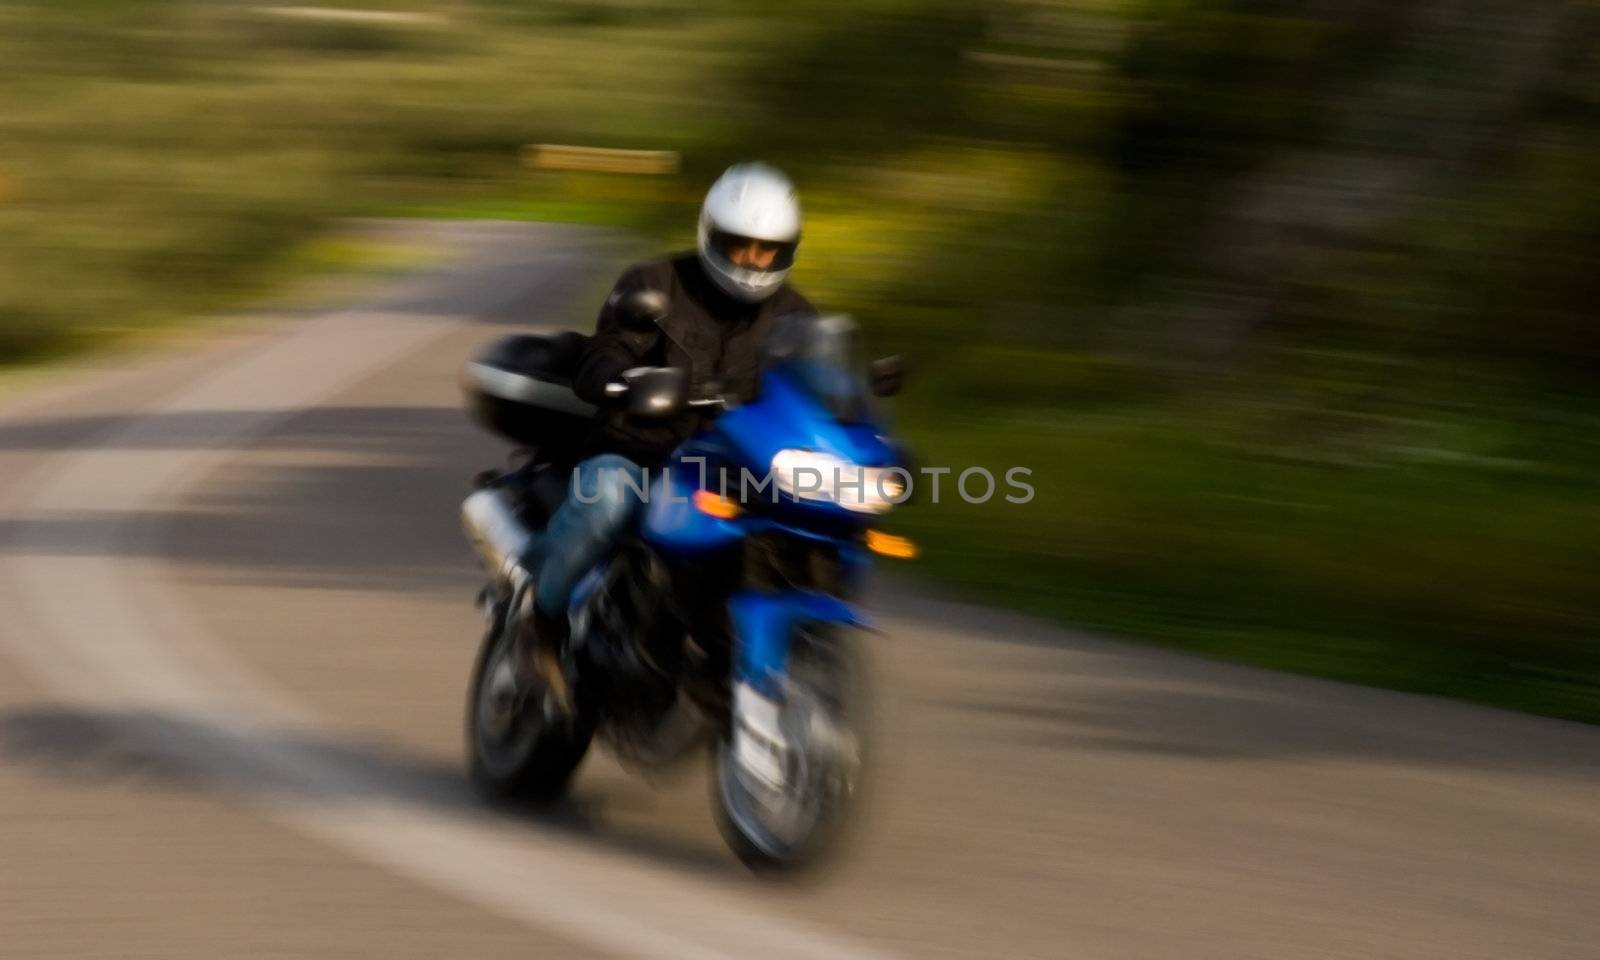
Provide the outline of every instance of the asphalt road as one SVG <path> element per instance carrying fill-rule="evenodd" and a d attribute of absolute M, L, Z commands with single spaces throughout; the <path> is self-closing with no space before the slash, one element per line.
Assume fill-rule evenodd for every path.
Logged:
<path fill-rule="evenodd" d="M 463 783 L 460 728 L 467 673 L 481 626 L 471 602 L 478 576 L 454 514 L 469 477 L 505 453 L 460 413 L 455 376 L 465 355 L 512 324 L 588 314 L 573 298 L 621 263 L 604 235 L 568 228 L 447 223 L 386 226 L 447 256 L 329 307 L 233 325 L 216 336 L 51 377 L 0 399 L 0 957 L 597 957 L 1527 958 L 1600 957 L 1600 730 L 1423 698 L 1287 677 L 1089 637 L 938 598 L 936 590 L 885 589 L 877 605 L 890 631 L 873 649 L 880 700 L 880 764 L 863 831 L 838 868 L 801 886 L 755 882 L 726 853 L 712 826 L 704 767 L 649 785 L 592 756 L 562 808 L 526 818 L 482 810 Z"/>

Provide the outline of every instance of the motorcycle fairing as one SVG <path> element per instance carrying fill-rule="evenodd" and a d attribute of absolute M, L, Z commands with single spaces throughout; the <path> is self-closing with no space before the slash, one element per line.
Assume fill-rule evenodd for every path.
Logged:
<path fill-rule="evenodd" d="M 849 463 L 862 466 L 893 466 L 899 462 L 896 449 L 881 433 L 881 426 L 870 421 L 842 422 L 834 418 L 789 369 L 778 368 L 765 371 L 761 381 L 761 395 L 757 401 L 728 411 L 716 419 L 715 430 L 724 436 L 743 462 L 765 468 L 780 450 L 793 448 L 806 449 L 831 454 Z"/>
<path fill-rule="evenodd" d="M 870 617 L 850 604 L 828 594 L 799 590 L 775 592 L 742 591 L 729 598 L 728 605 L 736 638 L 736 668 L 739 679 L 769 697 L 781 696 L 781 681 L 786 672 L 790 642 L 794 629 L 801 624 L 835 624 L 870 630 L 875 629 Z"/>
<path fill-rule="evenodd" d="M 745 536 L 746 530 L 738 519 L 723 519 L 709 515 L 694 507 L 692 497 L 700 488 L 702 463 L 674 459 L 667 469 L 655 475 L 652 481 L 641 527 L 642 536 L 650 545 L 666 553 L 676 555 L 708 552 L 732 546 Z"/>

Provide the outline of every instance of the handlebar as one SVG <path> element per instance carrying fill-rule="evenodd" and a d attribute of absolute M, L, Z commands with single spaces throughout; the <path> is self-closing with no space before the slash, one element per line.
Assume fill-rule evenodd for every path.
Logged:
<path fill-rule="evenodd" d="M 729 405 L 725 396 L 717 396 L 687 398 L 680 400 L 678 409 L 694 409 L 698 410 L 717 409 L 726 409 Z M 633 393 L 634 385 L 627 380 L 614 380 L 605 384 L 604 393 L 606 399 L 618 402 L 631 399 Z M 658 416 L 670 409 L 670 406 L 664 407 L 656 403 L 649 403 L 648 416 Z M 646 372 L 641 369 L 640 373 Z"/>

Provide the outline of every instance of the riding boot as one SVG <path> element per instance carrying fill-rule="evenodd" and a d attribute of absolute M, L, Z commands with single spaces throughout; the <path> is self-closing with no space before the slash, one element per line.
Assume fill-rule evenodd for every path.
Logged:
<path fill-rule="evenodd" d="M 518 687 L 525 690 L 531 689 L 542 683 L 551 693 L 550 699 L 561 712 L 569 716 L 573 713 L 573 697 L 562 661 L 562 657 L 570 631 L 568 616 L 548 614 L 535 604 L 532 616 L 524 620 L 518 635 L 517 663 Z"/>

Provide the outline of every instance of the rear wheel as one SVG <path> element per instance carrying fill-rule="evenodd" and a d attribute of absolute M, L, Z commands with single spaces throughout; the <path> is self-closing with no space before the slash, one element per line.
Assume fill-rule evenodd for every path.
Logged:
<path fill-rule="evenodd" d="M 849 638 L 841 633 L 800 630 L 793 641 L 782 703 L 778 704 L 777 725 L 786 748 L 767 771 L 742 757 L 737 732 L 720 737 L 715 752 L 714 797 L 719 827 L 733 852 L 750 868 L 762 872 L 789 871 L 812 864 L 835 849 L 851 819 L 860 792 L 866 734 L 864 665 Z M 737 707 L 732 725 L 739 724 Z"/>
<path fill-rule="evenodd" d="M 552 801 L 564 794 L 593 737 L 593 725 L 582 718 L 570 718 L 546 703 L 548 689 L 535 679 L 519 690 L 514 678 L 514 629 L 506 624 L 504 616 L 497 616 L 485 637 L 473 671 L 467 703 L 466 732 L 470 780 L 479 794 L 490 801 Z"/>

